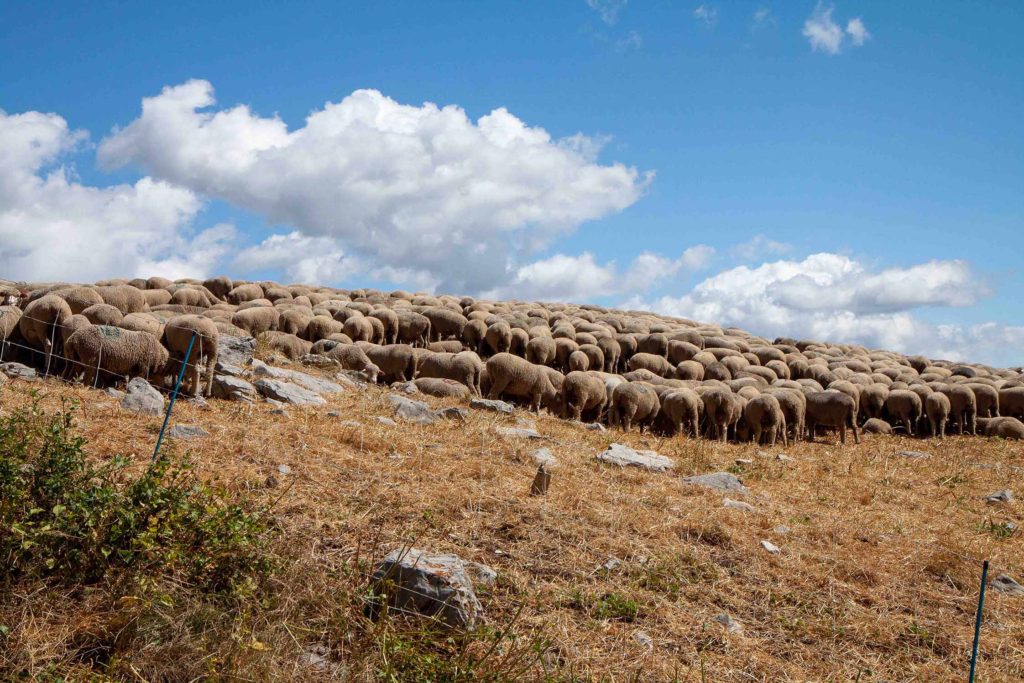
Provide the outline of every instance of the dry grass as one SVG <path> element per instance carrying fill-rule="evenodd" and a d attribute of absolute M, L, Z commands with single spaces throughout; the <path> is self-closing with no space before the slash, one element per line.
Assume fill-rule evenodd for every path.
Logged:
<path fill-rule="evenodd" d="M 536 423 L 550 443 L 506 439 L 493 429 L 523 419 L 473 411 L 467 422 L 443 421 L 431 426 L 380 424 L 375 417 L 392 415 L 381 389 L 329 397 L 329 405 L 274 415 L 268 406 L 213 401 L 205 409 L 186 401 L 178 403 L 172 423 L 203 425 L 212 436 L 180 446 L 210 480 L 274 506 L 287 564 L 275 579 L 271 599 L 223 624 L 218 641 L 188 642 L 195 629 L 164 623 L 161 643 L 137 637 L 111 669 L 119 679 L 176 680 L 228 672 L 249 680 L 314 679 L 327 675 L 302 663 L 302 652 L 318 645 L 343 680 L 375 680 L 396 653 L 387 643 L 416 641 L 396 624 L 374 627 L 363 619 L 358 592 L 374 559 L 403 541 L 488 564 L 500 572 L 499 583 L 481 597 L 491 625 L 510 628 L 523 646 L 540 643 L 544 654 L 524 679 L 618 681 L 965 681 L 982 558 L 991 559 L 993 574 L 1024 575 L 1022 532 L 1005 533 L 1004 522 L 1023 523 L 1019 504 L 988 506 L 982 496 L 1001 488 L 1021 489 L 1024 446 L 974 437 L 921 442 L 880 436 L 843 447 L 829 441 L 786 448 L 794 463 L 755 455 L 755 447 L 588 430 L 544 415 Z M 85 673 L 75 645 L 96 631 L 120 632 L 127 615 L 143 613 L 85 590 L 73 595 L 19 595 L 3 617 L 11 632 L 4 644 L 7 664 L 35 674 L 47 669 Z M 101 392 L 53 383 L 44 386 L 54 407 L 62 394 L 82 400 L 80 423 L 95 458 L 125 453 L 146 464 L 161 420 L 126 413 Z M 988 593 L 979 680 L 991 682 L 1024 680 L 1024 599 Z M 616 440 L 675 458 L 676 474 L 657 474 L 598 465 L 592 456 Z M 685 485 L 680 476 L 732 468 L 749 487 L 754 514 L 722 507 L 722 494 Z M 527 496 L 535 467 L 528 453 L 546 444 L 560 461 L 547 497 Z M 12 383 L 0 389 L 0 407 L 28 402 L 28 384 Z M 743 633 L 728 633 L 712 619 L 725 611 L 744 626 Z M 162 611 L 149 604 L 145 623 L 133 626 L 142 637 Z M 912 448 L 933 454 L 928 460 L 905 459 L 895 452 Z M 781 555 L 769 555 L 758 543 L 766 538 L 782 548 Z M 654 639 L 650 650 L 634 638 L 639 631 Z M 613 556 L 622 562 L 611 570 L 600 568 Z M 187 586 L 169 600 L 187 600 Z M 496 650 L 507 654 L 513 646 L 506 640 Z"/>

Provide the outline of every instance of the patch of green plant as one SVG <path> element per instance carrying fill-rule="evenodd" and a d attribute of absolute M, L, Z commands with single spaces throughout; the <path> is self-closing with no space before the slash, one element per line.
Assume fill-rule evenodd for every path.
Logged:
<path fill-rule="evenodd" d="M 103 464 L 92 464 L 84 454 L 85 440 L 74 432 L 74 405 L 65 402 L 57 413 L 44 413 L 37 400 L 0 418 L 0 574 L 10 581 L 21 579 L 47 579 L 67 585 L 96 583 L 117 572 L 145 578 L 164 573 L 176 576 L 203 592 L 231 594 L 249 593 L 272 568 L 268 545 L 272 531 L 271 518 L 264 510 L 250 509 L 228 500 L 224 493 L 198 480 L 189 465 L 164 457 L 137 475 L 129 472 L 129 461 L 118 456 Z"/>
<path fill-rule="evenodd" d="M 586 613 L 597 620 L 611 620 L 627 622 L 633 622 L 639 617 L 640 605 L 635 601 L 615 593 L 606 593 L 599 595 L 591 595 L 575 589 L 566 600 L 568 606 Z"/>
<path fill-rule="evenodd" d="M 645 565 L 637 581 L 638 586 L 664 596 L 674 602 L 678 599 L 684 586 L 712 581 L 718 577 L 718 571 L 714 565 L 703 563 L 693 553 L 686 553 L 678 557 L 654 559 Z"/>
<path fill-rule="evenodd" d="M 1004 539 L 1013 536 L 1016 530 L 1016 526 L 1009 522 L 997 522 L 989 519 L 981 524 L 981 531 L 992 534 L 995 538 Z"/>

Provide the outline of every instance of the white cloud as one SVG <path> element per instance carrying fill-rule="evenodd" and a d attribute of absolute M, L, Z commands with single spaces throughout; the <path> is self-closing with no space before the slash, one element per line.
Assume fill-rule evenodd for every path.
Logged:
<path fill-rule="evenodd" d="M 509 276 L 505 265 L 575 230 L 579 224 L 624 209 L 639 199 L 653 176 L 621 164 L 599 165 L 592 160 L 601 141 L 590 143 L 582 135 L 559 141 L 540 128 L 531 128 L 504 109 L 497 109 L 474 122 L 458 106 L 403 106 L 374 90 L 360 90 L 309 115 L 303 127 L 290 132 L 279 118 L 260 118 L 243 105 L 213 112 L 199 111 L 214 104 L 212 85 L 195 79 L 143 100 L 142 116 L 101 142 L 98 158 L 109 168 L 135 163 L 160 178 L 261 214 L 271 223 L 288 223 L 307 237 L 329 237 L 339 240 L 346 250 L 379 266 L 429 273 L 445 291 L 471 291 L 499 285 Z"/>
<path fill-rule="evenodd" d="M 832 55 L 838 54 L 841 48 L 844 36 L 841 27 L 832 19 L 833 7 L 823 5 L 820 1 L 809 18 L 805 21 L 802 33 L 810 42 L 812 49 L 825 52 Z"/>
<path fill-rule="evenodd" d="M 682 297 L 666 296 L 645 304 L 635 299 L 624 305 L 631 307 L 646 307 L 657 312 L 728 326 L 736 326 L 767 337 L 785 336 L 842 342 L 857 342 L 868 346 L 954 359 L 997 360 L 1007 353 L 1004 347 L 983 340 L 1020 338 L 1024 329 L 990 324 L 973 328 L 933 325 L 913 315 L 912 310 L 922 307 L 970 306 L 989 294 L 977 275 L 963 261 L 934 261 L 905 268 L 896 268 L 873 272 L 856 260 L 837 254 L 819 253 L 799 261 L 785 260 L 764 263 L 757 267 L 739 266 L 707 278 Z"/>
<path fill-rule="evenodd" d="M 755 24 L 760 25 L 774 23 L 773 15 L 768 7 L 760 7 L 753 13 L 752 17 Z"/>
<path fill-rule="evenodd" d="M 6 277 L 29 280 L 63 279 L 90 280 L 120 276 L 129 277 L 171 273 L 175 276 L 205 276 L 224 252 L 234 233 L 230 226 L 220 225 L 194 236 L 190 225 L 201 208 L 201 201 L 193 192 L 145 177 L 132 185 L 125 184 L 102 188 L 83 185 L 75 180 L 73 169 L 55 165 L 65 155 L 78 149 L 89 137 L 84 131 L 73 131 L 60 115 L 35 112 L 8 114 L 0 110 L 0 270 Z"/>
<path fill-rule="evenodd" d="M 853 18 L 847 22 L 846 31 L 855 46 L 861 46 L 871 37 L 864 24 L 860 18 Z"/>
<path fill-rule="evenodd" d="M 629 0 L 586 0 L 588 7 L 598 13 L 602 21 L 606 24 L 610 26 L 617 23 L 619 13 L 627 4 Z"/>
<path fill-rule="evenodd" d="M 693 12 L 693 17 L 707 25 L 712 26 L 716 24 L 718 19 L 718 11 L 716 7 L 706 4 L 698 5 Z"/>
<path fill-rule="evenodd" d="M 730 252 L 735 258 L 745 262 L 759 260 L 763 261 L 765 257 L 782 255 L 792 250 L 791 245 L 773 240 L 762 234 L 758 234 L 746 242 L 733 246 Z"/>
<path fill-rule="evenodd" d="M 627 52 L 633 50 L 640 50 L 643 46 L 643 39 L 640 33 L 632 29 L 625 37 L 616 41 L 615 46 L 618 51 L 623 52 Z"/>
<path fill-rule="evenodd" d="M 644 251 L 633 260 L 625 271 L 621 273 L 614 260 L 600 265 L 591 252 L 585 252 L 578 256 L 560 254 L 519 267 L 508 284 L 483 293 L 485 298 L 578 302 L 593 301 L 597 298 L 618 295 L 641 295 L 683 272 L 691 272 L 705 267 L 716 251 L 711 246 L 697 245 L 687 249 L 675 259 Z"/>

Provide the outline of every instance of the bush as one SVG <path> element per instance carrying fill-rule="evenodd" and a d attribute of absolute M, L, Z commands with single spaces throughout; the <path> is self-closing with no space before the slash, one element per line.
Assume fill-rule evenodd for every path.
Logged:
<path fill-rule="evenodd" d="M 262 510 L 250 510 L 227 500 L 223 493 L 196 479 L 189 465 L 162 458 L 140 474 L 131 476 L 127 459 L 117 457 L 102 465 L 91 464 L 84 453 L 85 440 L 74 433 L 73 407 L 65 403 L 57 413 L 45 414 L 37 402 L 0 419 L 0 572 L 9 583 L 21 579 L 45 579 L 66 584 L 93 584 L 118 573 L 139 576 L 170 574 L 182 578 L 203 592 L 229 594 L 251 590 L 272 568 L 267 550 L 271 530 L 269 514 Z"/>

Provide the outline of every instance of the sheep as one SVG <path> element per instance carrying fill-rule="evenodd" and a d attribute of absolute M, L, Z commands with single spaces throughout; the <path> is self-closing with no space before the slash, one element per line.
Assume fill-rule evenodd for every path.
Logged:
<path fill-rule="evenodd" d="M 398 329 L 396 340 L 416 346 L 425 347 L 429 340 L 431 326 L 428 318 L 412 311 L 403 311 L 398 314 Z"/>
<path fill-rule="evenodd" d="M 57 332 L 72 315 L 71 308 L 65 300 L 56 295 L 49 294 L 29 303 L 25 308 L 23 314 L 18 321 L 18 329 L 22 337 L 28 345 L 41 348 L 46 358 L 46 371 L 49 371 L 52 356 L 54 352 L 60 354 L 60 348 L 54 348 L 58 336 Z"/>
<path fill-rule="evenodd" d="M 280 314 L 274 307 L 264 307 L 260 306 L 237 311 L 231 316 L 231 323 L 235 326 L 247 331 L 252 336 L 257 336 L 266 332 L 278 329 Z"/>
<path fill-rule="evenodd" d="M 485 336 L 485 341 L 492 355 L 509 352 L 511 348 L 512 334 L 509 324 L 501 320 L 490 325 L 487 330 Z"/>
<path fill-rule="evenodd" d="M 945 431 L 951 409 L 951 404 L 949 398 L 944 394 L 940 392 L 934 392 L 927 396 L 924 403 L 924 410 L 930 426 L 932 436 L 942 439 L 945 435 Z"/>
<path fill-rule="evenodd" d="M 143 291 L 129 285 L 98 286 L 96 290 L 100 295 L 105 303 L 115 307 L 123 314 L 145 311 L 148 305 Z"/>
<path fill-rule="evenodd" d="M 852 427 L 855 443 L 859 443 L 859 434 L 856 417 L 857 413 L 857 402 L 849 395 L 841 392 L 832 390 L 811 393 L 806 395 L 807 402 L 806 421 L 808 440 L 814 441 L 817 425 L 839 428 L 841 444 L 846 444 L 846 432 L 847 426 Z"/>
<path fill-rule="evenodd" d="M 589 368 L 589 359 L 587 355 L 578 350 L 571 353 L 568 360 L 568 368 L 570 372 L 577 371 L 587 371 Z"/>
<path fill-rule="evenodd" d="M 429 307 L 422 310 L 420 314 L 430 320 L 432 341 L 440 341 L 444 339 L 460 339 L 466 325 L 469 321 L 461 314 L 443 307 Z"/>
<path fill-rule="evenodd" d="M 228 292 L 224 298 L 228 302 L 236 305 L 264 298 L 264 291 L 258 284 L 244 284 L 235 287 Z"/>
<path fill-rule="evenodd" d="M 481 396 L 481 378 L 484 366 L 478 355 L 471 351 L 463 351 L 455 354 L 445 353 L 437 353 L 424 349 L 417 351 L 417 375 L 423 377 L 430 377 L 455 380 L 461 382 L 467 386 L 474 395 Z"/>
<path fill-rule="evenodd" d="M 527 342 L 525 353 L 526 359 L 532 363 L 538 365 L 550 365 L 556 358 L 556 347 L 555 340 L 550 337 L 535 337 Z"/>
<path fill-rule="evenodd" d="M 581 344 L 578 351 L 587 356 L 588 360 L 588 368 L 593 371 L 603 371 L 605 361 L 603 352 L 600 347 L 595 344 Z"/>
<path fill-rule="evenodd" d="M 224 275 L 209 278 L 203 281 L 203 286 L 218 299 L 222 301 L 226 300 L 228 294 L 234 287 L 232 280 Z"/>
<path fill-rule="evenodd" d="M 609 409 L 609 424 L 617 425 L 624 431 L 628 432 L 636 424 L 642 432 L 645 431 L 656 418 L 660 410 L 660 401 L 652 386 L 638 382 L 629 382 L 618 385 L 614 388 Z"/>
<path fill-rule="evenodd" d="M 527 399 L 533 412 L 538 413 L 542 404 L 551 405 L 557 396 L 557 392 L 543 366 L 535 365 L 526 360 L 502 351 L 489 358 L 486 364 L 487 375 L 492 383 L 487 398 L 496 399 L 504 395 Z"/>
<path fill-rule="evenodd" d="M 744 417 L 747 426 L 751 433 L 754 443 L 758 444 L 762 443 L 762 437 L 766 436 L 770 446 L 774 447 L 777 438 L 781 436 L 784 445 L 788 446 L 785 416 L 778 400 L 773 394 L 762 394 L 748 400 L 744 410 Z"/>
<path fill-rule="evenodd" d="M 662 377 L 671 377 L 675 375 L 675 368 L 664 356 L 642 352 L 638 352 L 629 359 L 627 366 L 629 370 L 646 369 Z"/>
<path fill-rule="evenodd" d="M 426 349 L 437 353 L 457 353 L 464 350 L 462 342 L 458 340 L 445 340 L 441 341 L 430 342 L 427 346 Z"/>
<path fill-rule="evenodd" d="M 96 304 L 83 310 L 81 313 L 91 323 L 97 325 L 103 325 L 118 326 L 124 316 L 120 310 L 108 304 Z"/>
<path fill-rule="evenodd" d="M 374 329 L 365 316 L 360 315 L 349 317 L 343 324 L 343 332 L 355 341 L 365 341 L 369 342 L 373 337 Z"/>
<path fill-rule="evenodd" d="M 462 339 L 465 346 L 479 354 L 483 352 L 483 347 L 488 327 L 482 320 L 474 319 L 469 319 L 463 330 Z"/>
<path fill-rule="evenodd" d="M 369 383 L 375 384 L 381 371 L 379 367 L 375 365 L 361 348 L 354 344 L 343 344 L 339 343 L 328 350 L 323 355 L 339 362 L 343 369 L 361 373 Z"/>
<path fill-rule="evenodd" d="M 688 435 L 697 438 L 700 433 L 700 420 L 704 407 L 703 401 L 698 393 L 691 389 L 666 387 L 666 391 L 661 397 L 661 404 L 659 414 L 659 419 L 668 425 L 668 434 L 675 434 L 685 431 Z"/>
<path fill-rule="evenodd" d="M 418 360 L 414 348 L 406 344 L 392 344 L 381 346 L 365 342 L 357 342 L 358 346 L 364 351 L 371 362 L 379 368 L 385 382 L 403 382 L 412 380 L 416 377 L 418 366 Z"/>
<path fill-rule="evenodd" d="M 277 352 L 284 356 L 290 360 L 296 360 L 311 352 L 312 343 L 306 340 L 301 339 L 296 335 L 280 331 L 270 331 L 260 335 L 260 340 L 264 341 L 272 350 Z"/>
<path fill-rule="evenodd" d="M 158 338 L 162 338 L 163 327 L 164 323 L 159 319 L 150 313 L 131 313 L 122 317 L 118 325 L 123 329 L 134 331 L 143 331 L 148 332 Z"/>
<path fill-rule="evenodd" d="M 146 332 L 135 332 L 107 325 L 89 325 L 78 330 L 69 336 L 65 346 L 65 352 L 69 363 L 84 368 L 86 375 L 86 382 L 94 386 L 98 383 L 100 371 L 122 377 L 144 376 L 160 384 L 167 371 L 169 353 L 156 337 Z"/>
<path fill-rule="evenodd" d="M 603 379 L 598 375 L 580 371 L 574 371 L 565 376 L 560 392 L 563 412 L 565 416 L 577 421 L 582 420 L 582 414 L 586 411 L 593 411 L 595 415 L 595 420 L 599 420 L 607 402 L 608 398 Z"/>
<path fill-rule="evenodd" d="M 419 391 L 427 395 L 444 398 L 454 398 L 462 400 L 468 400 L 472 394 L 470 389 L 463 383 L 453 380 L 441 378 L 428 377 L 422 377 L 414 380 L 414 384 Z"/>
<path fill-rule="evenodd" d="M 103 298 L 95 288 L 83 286 L 75 286 L 77 287 L 64 288 L 56 290 L 53 293 L 65 300 L 68 304 L 73 314 L 80 314 L 86 309 L 97 304 L 104 304 Z"/>
<path fill-rule="evenodd" d="M 215 323 L 207 318 L 192 314 L 187 314 L 172 318 L 165 324 L 162 337 L 163 343 L 176 363 L 184 363 L 189 370 L 185 379 L 186 393 L 191 392 L 193 396 L 199 396 L 201 391 L 206 397 L 212 394 L 214 371 L 219 355 L 218 331 Z M 207 379 L 205 389 L 200 383 L 200 365 L 204 356 Z M 194 335 L 195 340 L 190 354 L 186 357 L 190 341 Z"/>

